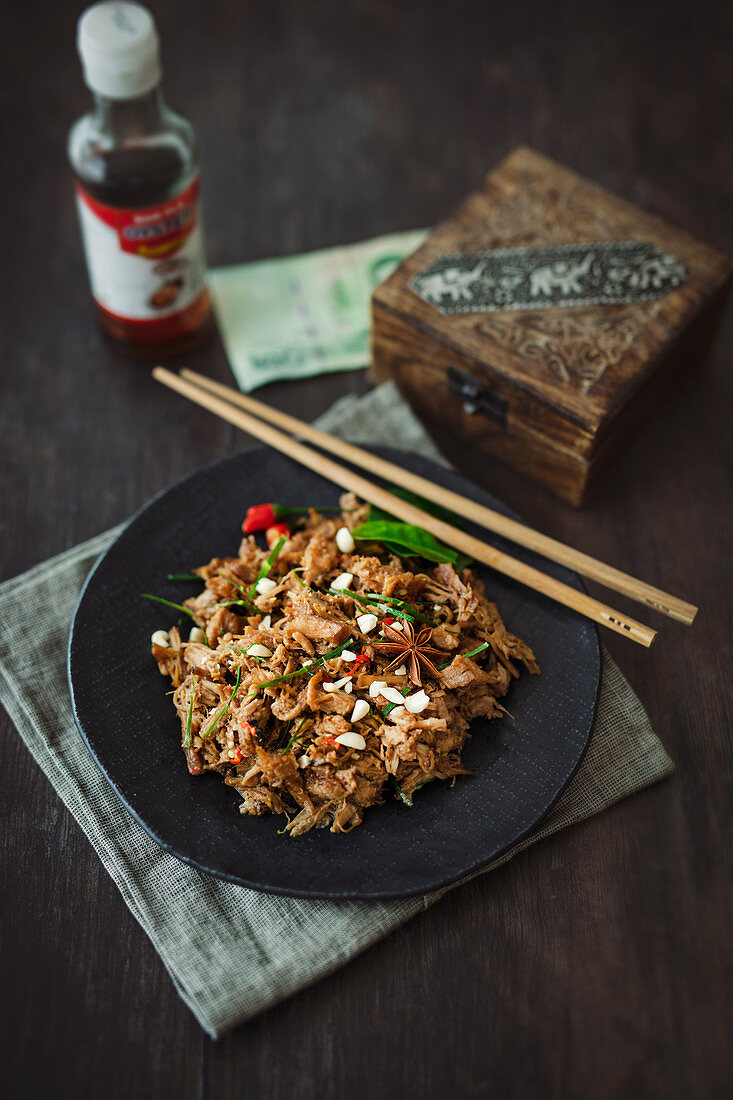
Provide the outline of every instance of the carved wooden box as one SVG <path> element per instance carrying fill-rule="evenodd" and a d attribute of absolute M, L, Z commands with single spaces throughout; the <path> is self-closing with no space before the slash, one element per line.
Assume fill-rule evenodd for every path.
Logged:
<path fill-rule="evenodd" d="M 483 185 L 373 292 L 372 305 L 372 372 L 378 382 L 391 376 L 425 422 L 457 435 L 466 446 L 467 464 L 495 455 L 575 505 L 584 501 L 625 434 L 651 411 L 662 387 L 686 364 L 698 366 L 714 332 L 731 276 L 729 258 L 529 149 L 519 147 L 490 174 Z"/>

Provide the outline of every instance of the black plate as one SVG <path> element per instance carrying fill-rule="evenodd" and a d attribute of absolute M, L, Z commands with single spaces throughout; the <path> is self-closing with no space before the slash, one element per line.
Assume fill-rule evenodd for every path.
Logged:
<path fill-rule="evenodd" d="M 346 836 L 317 829 L 297 839 L 280 834 L 285 819 L 279 816 L 245 817 L 238 812 L 239 796 L 216 775 L 189 777 L 180 744 L 180 727 L 168 694 L 169 682 L 160 676 L 150 654 L 149 637 L 155 629 L 169 627 L 176 613 L 139 598 L 147 590 L 177 602 L 200 589 L 165 579 L 169 571 L 185 571 L 216 556 L 237 553 L 242 518 L 248 505 L 270 499 L 285 504 L 335 504 L 340 492 L 332 484 L 272 451 L 258 448 L 207 465 L 156 496 L 137 513 L 91 572 L 80 598 L 69 639 L 69 680 L 75 720 L 97 763 L 127 808 L 162 847 L 199 869 L 259 890 L 299 896 L 385 898 L 421 893 L 448 884 L 497 856 L 535 825 L 557 799 L 579 765 L 590 736 L 600 679 L 600 657 L 596 627 L 576 614 L 500 576 L 486 572 L 487 588 L 509 628 L 533 647 L 543 675 L 523 674 L 505 701 L 514 718 L 474 721 L 463 759 L 475 774 L 450 784 L 434 783 L 418 792 L 413 810 L 394 800 L 366 812 L 364 824 Z M 435 481 L 509 514 L 501 503 L 453 473 L 420 458 L 379 448 L 378 452 Z M 534 554 L 513 548 L 511 552 L 580 589 L 579 578 L 565 569 L 539 561 Z"/>

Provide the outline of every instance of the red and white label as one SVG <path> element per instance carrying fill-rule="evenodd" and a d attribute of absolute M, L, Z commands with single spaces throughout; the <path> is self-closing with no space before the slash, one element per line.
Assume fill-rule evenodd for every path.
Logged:
<path fill-rule="evenodd" d="M 147 321 L 171 317 L 185 309 L 197 299 L 204 287 L 205 267 L 199 212 L 199 180 L 196 176 L 179 195 L 157 206 L 142 208 L 117 208 L 99 202 L 77 183 L 77 204 L 92 293 L 98 305 L 118 318 L 128 321 Z"/>

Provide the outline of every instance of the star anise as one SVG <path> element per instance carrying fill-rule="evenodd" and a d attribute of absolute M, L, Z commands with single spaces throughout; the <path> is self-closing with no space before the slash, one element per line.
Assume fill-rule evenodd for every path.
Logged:
<path fill-rule="evenodd" d="M 407 663 L 409 679 L 416 686 L 422 686 L 421 672 L 424 671 L 438 680 L 439 673 L 432 660 L 443 655 L 441 651 L 428 644 L 432 636 L 432 629 L 426 625 L 416 637 L 411 621 L 403 620 L 401 631 L 390 624 L 383 624 L 382 629 L 387 641 L 371 643 L 372 649 L 393 657 L 389 665 L 382 671 L 387 674 L 403 663 Z"/>

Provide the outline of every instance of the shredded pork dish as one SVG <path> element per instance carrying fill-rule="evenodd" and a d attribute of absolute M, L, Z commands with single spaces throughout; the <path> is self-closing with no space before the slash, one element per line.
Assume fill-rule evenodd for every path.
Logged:
<path fill-rule="evenodd" d="M 467 775 L 460 758 L 472 718 L 502 716 L 501 702 L 522 665 L 533 674 L 539 671 L 530 647 L 506 630 L 496 604 L 486 597 L 483 583 L 461 562 L 458 554 L 430 539 L 422 529 L 379 520 L 351 494 L 344 495 L 339 509 L 323 515 L 312 508 L 289 526 L 277 520 L 296 510 L 265 504 L 249 510 L 237 557 L 215 558 L 188 575 L 170 574 L 169 579 L 190 585 L 203 583 L 203 590 L 178 604 L 146 594 L 147 598 L 178 609 L 185 623 L 152 634 L 152 653 L 161 673 L 170 678 L 189 773 L 217 772 L 240 794 L 242 814 L 286 814 L 286 830 L 295 837 L 317 826 L 345 833 L 362 822 L 365 809 L 393 796 L 412 806 L 415 792 L 429 782 Z M 254 532 L 266 529 L 267 547 L 260 546 Z"/>

